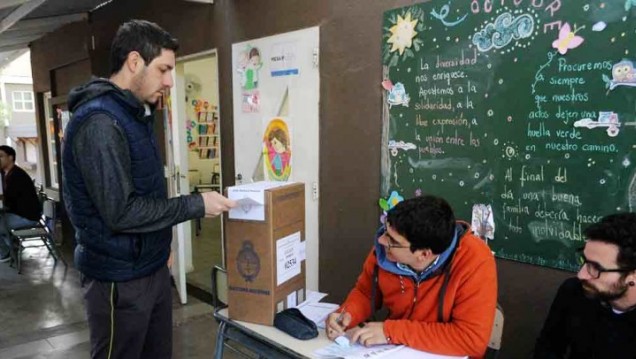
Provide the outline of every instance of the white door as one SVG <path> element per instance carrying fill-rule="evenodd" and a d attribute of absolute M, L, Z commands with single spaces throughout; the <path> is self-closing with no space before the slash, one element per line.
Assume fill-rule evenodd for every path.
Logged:
<path fill-rule="evenodd" d="M 165 114 L 166 142 L 167 149 L 166 154 L 168 166 L 166 170 L 168 181 L 169 195 L 173 197 L 190 193 L 188 177 L 187 145 L 182 143 L 185 136 L 183 126 L 179 126 L 179 119 L 185 118 L 185 110 L 181 101 L 177 101 L 179 95 L 184 93 L 184 84 L 182 67 L 177 66 L 173 72 L 174 85 L 170 92 L 172 94 L 168 98 Z M 173 226 L 173 237 L 172 246 L 174 258 L 172 273 L 181 303 L 186 305 L 187 301 L 186 281 L 187 245 L 191 237 L 191 226 L 189 221 Z"/>
<path fill-rule="evenodd" d="M 247 183 L 263 179 L 263 140 L 266 124 L 274 117 L 283 117 L 289 127 L 291 155 L 291 174 L 288 180 L 293 181 L 304 182 L 306 187 L 306 261 L 307 289 L 318 290 L 318 237 L 319 119 L 319 27 L 314 27 L 283 34 L 233 44 L 232 49 L 233 73 L 234 151 L 236 183 Z"/>

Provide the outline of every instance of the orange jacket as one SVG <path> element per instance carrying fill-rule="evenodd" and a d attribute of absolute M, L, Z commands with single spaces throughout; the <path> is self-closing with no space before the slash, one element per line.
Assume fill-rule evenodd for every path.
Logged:
<path fill-rule="evenodd" d="M 467 228 L 460 240 L 450 263 L 449 279 L 444 297 L 443 316 L 445 322 L 438 322 L 438 300 L 445 274 L 441 273 L 426 279 L 417 284 L 414 278 L 397 275 L 379 268 L 378 279 L 377 303 L 382 303 L 390 312 L 389 317 L 384 323 L 384 335 L 390 337 L 393 344 L 403 344 L 416 349 L 432 353 L 445 355 L 468 356 L 476 358 L 482 357 L 485 353 L 493 325 L 497 298 L 497 277 L 494 257 L 487 245 Z M 371 314 L 371 297 L 374 267 L 378 264 L 373 249 L 365 261 L 362 271 L 353 290 L 349 294 L 343 305 L 352 316 L 350 328 L 366 320 Z"/>

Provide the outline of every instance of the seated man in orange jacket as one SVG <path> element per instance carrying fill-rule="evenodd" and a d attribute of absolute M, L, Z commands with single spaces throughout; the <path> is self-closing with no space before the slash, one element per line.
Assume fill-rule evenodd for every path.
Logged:
<path fill-rule="evenodd" d="M 402 344 L 418 350 L 445 355 L 480 357 L 484 355 L 493 325 L 497 296 L 497 281 L 494 257 L 485 242 L 472 234 L 468 224 L 455 221 L 453 211 L 449 204 L 440 197 L 425 196 L 406 200 L 398 204 L 388 212 L 385 227 L 380 228 L 373 249 L 366 259 L 356 284 L 339 310 L 329 316 L 327 320 L 327 336 L 332 340 L 346 332 L 350 340 L 367 346 L 381 344 Z M 382 304 L 389 310 L 389 317 L 383 322 L 365 322 Z"/>

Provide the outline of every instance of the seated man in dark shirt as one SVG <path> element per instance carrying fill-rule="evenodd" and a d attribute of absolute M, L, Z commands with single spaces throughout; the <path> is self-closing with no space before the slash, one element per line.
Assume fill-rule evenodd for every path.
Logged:
<path fill-rule="evenodd" d="M 636 213 L 624 213 L 606 216 L 598 223 L 592 225 L 585 230 L 586 242 L 579 254 L 582 266 L 576 278 L 568 279 L 561 285 L 535 347 L 534 358 L 568 358 L 572 359 L 593 358 L 631 359 L 636 358 Z"/>
<path fill-rule="evenodd" d="M 41 209 L 35 187 L 29 175 L 21 168 L 15 165 L 15 161 L 16 151 L 10 146 L 2 145 L 0 148 L 0 167 L 2 174 L 4 201 L 4 207 L 5 211 L 0 220 L 0 262 L 7 262 L 10 258 L 11 241 L 10 230 L 13 229 L 30 227 L 36 224 L 41 215 Z"/>

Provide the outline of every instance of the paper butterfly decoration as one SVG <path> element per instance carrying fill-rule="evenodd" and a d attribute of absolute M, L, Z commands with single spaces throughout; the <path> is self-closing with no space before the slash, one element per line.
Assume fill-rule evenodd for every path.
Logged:
<path fill-rule="evenodd" d="M 584 27 L 576 28 L 572 32 L 569 23 L 565 23 L 561 28 L 559 32 L 559 38 L 552 43 L 552 47 L 558 50 L 558 52 L 562 55 L 566 54 L 569 49 L 573 49 L 579 46 L 584 42 L 584 38 L 576 35 L 577 31 Z"/>

